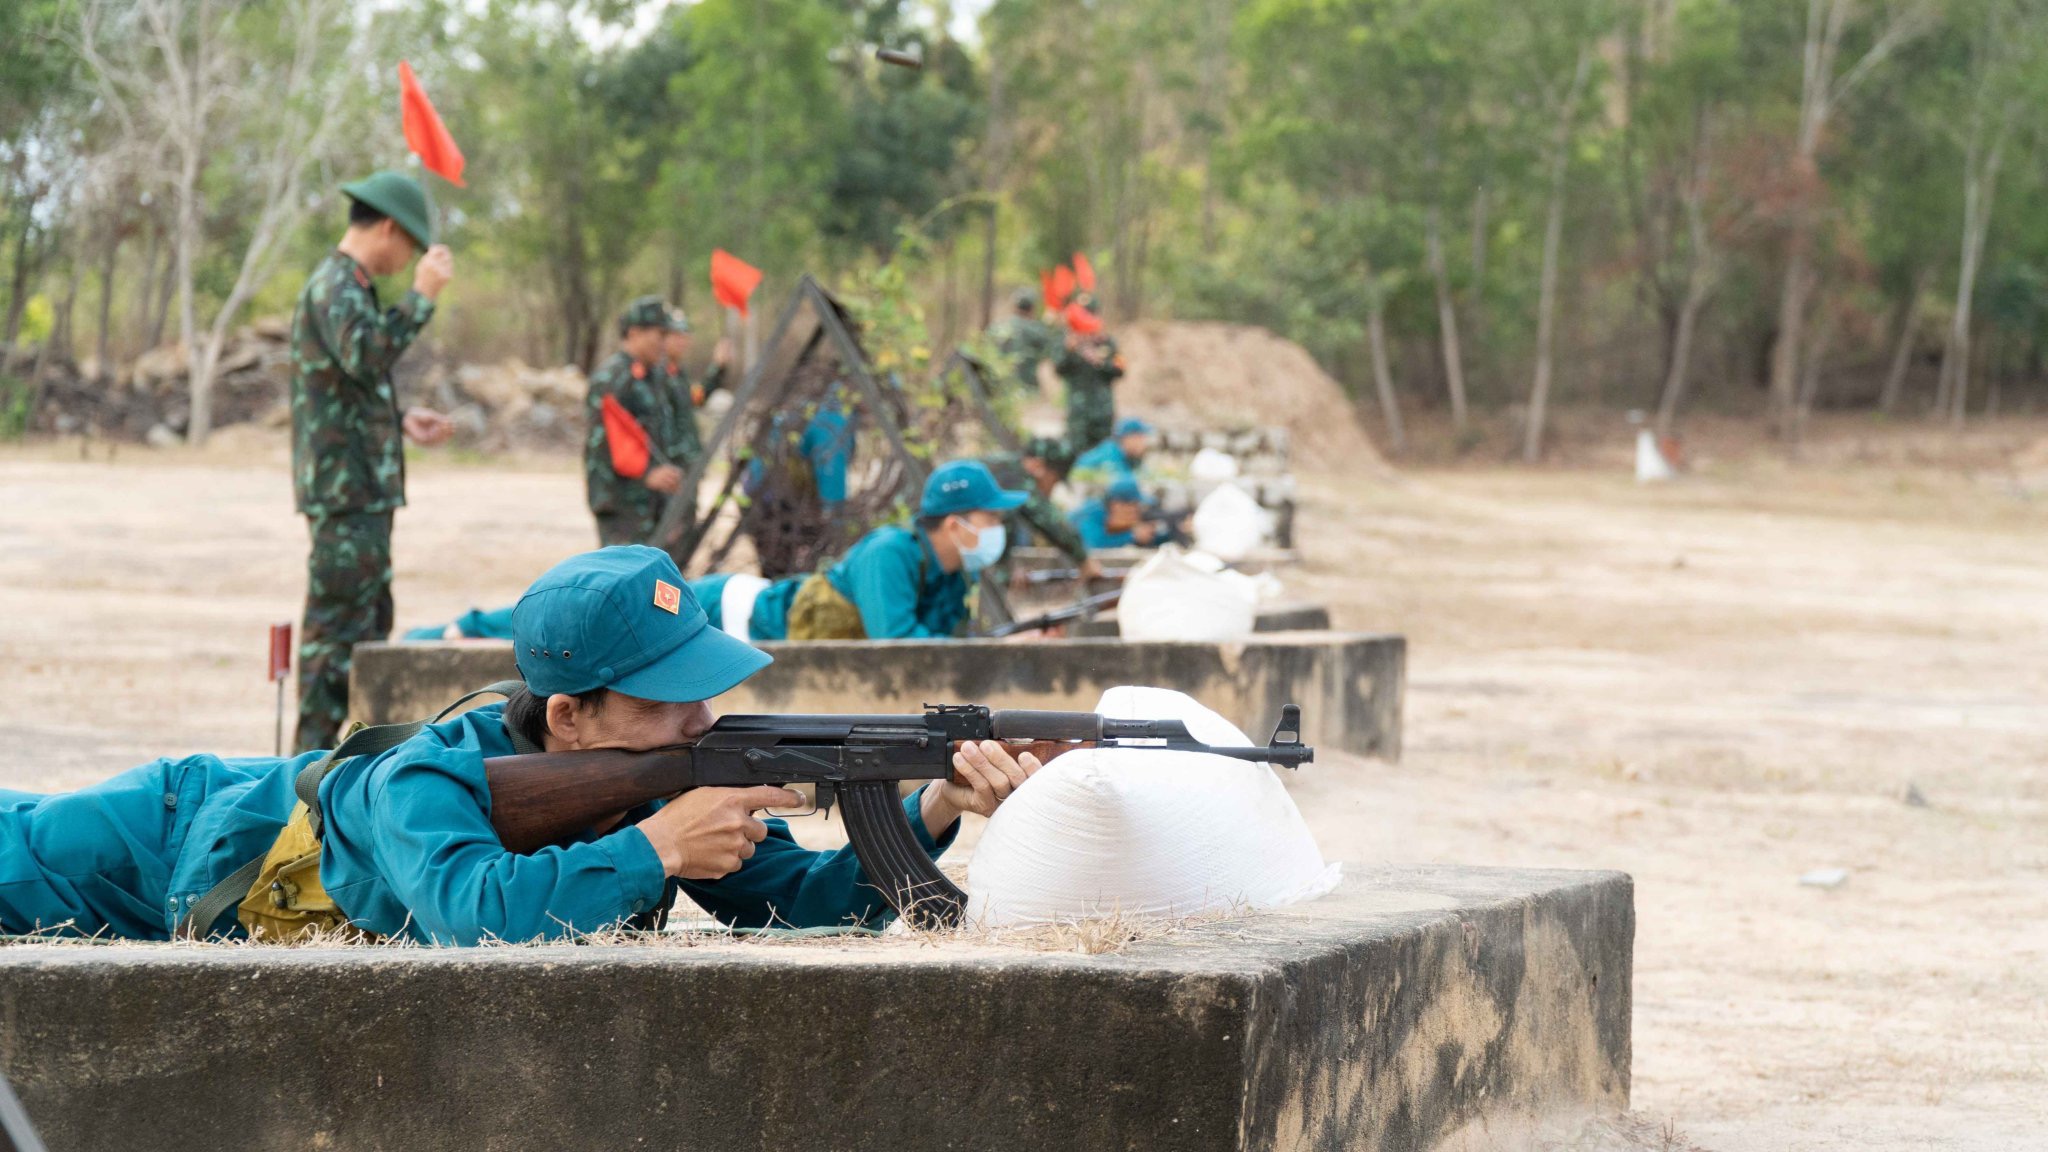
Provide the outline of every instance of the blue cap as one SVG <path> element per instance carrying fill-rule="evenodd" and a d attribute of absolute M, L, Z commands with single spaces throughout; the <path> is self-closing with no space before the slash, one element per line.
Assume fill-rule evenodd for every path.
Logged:
<path fill-rule="evenodd" d="M 1155 428 L 1148 422 L 1141 418 L 1134 416 L 1127 416 L 1120 419 L 1114 427 L 1114 436 L 1119 438 L 1127 435 L 1138 434 L 1149 435 L 1155 433 Z"/>
<path fill-rule="evenodd" d="M 1026 503 L 1030 497 L 1027 492 L 1002 489 L 986 465 L 974 460 L 955 460 L 942 465 L 931 474 L 924 487 L 919 512 L 920 517 L 952 515 L 978 510 L 1009 511 Z"/>
<path fill-rule="evenodd" d="M 1118 477 L 1108 485 L 1104 493 L 1104 501 L 1109 502 L 1144 503 L 1145 498 L 1136 479 L 1127 474 Z"/>
<path fill-rule="evenodd" d="M 771 656 L 712 626 L 668 553 L 642 545 L 610 547 L 574 556 L 554 566 L 529 588 L 513 609 L 512 628 L 517 666 L 534 695 L 577 694 L 604 686 L 632 697 L 661 702 L 694 702 L 719 696 L 773 661 Z"/>

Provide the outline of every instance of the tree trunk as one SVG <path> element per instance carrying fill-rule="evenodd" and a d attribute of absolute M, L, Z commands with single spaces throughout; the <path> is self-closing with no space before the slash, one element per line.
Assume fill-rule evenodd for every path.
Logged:
<path fill-rule="evenodd" d="M 1670 360 L 1656 418 L 1656 430 L 1660 437 L 1671 435 L 1689 374 L 1689 367 L 1698 319 L 1711 290 L 1711 280 L 1696 262 L 1688 278 L 1688 289 L 1679 312 Z"/>
<path fill-rule="evenodd" d="M 1902 393 L 1915 345 L 1918 325 L 1930 270 L 1923 266 L 1915 270 L 1909 296 L 1904 304 L 1902 322 L 1897 343 L 1879 400 L 1879 411 L 1888 415 L 1894 411 Z"/>
<path fill-rule="evenodd" d="M 1486 182 L 1486 170 L 1482 169 L 1480 181 L 1473 194 L 1470 264 L 1470 282 L 1468 290 L 1466 330 L 1473 340 L 1476 358 L 1483 376 L 1488 362 L 1484 352 L 1487 315 L 1485 289 L 1489 241 L 1488 222 L 1490 199 Z"/>
<path fill-rule="evenodd" d="M 1804 321 L 1813 277 L 1810 257 L 1811 223 L 1804 219 L 1806 208 L 1795 208 L 1795 218 L 1787 244 L 1787 266 L 1780 299 L 1776 340 L 1772 349 L 1767 406 L 1773 430 L 1785 438 L 1795 434 L 1796 380 Z"/>
<path fill-rule="evenodd" d="M 1383 294 L 1368 259 L 1364 271 L 1367 293 L 1369 343 L 1375 385 L 1387 431 L 1389 450 L 1393 455 L 1406 451 L 1405 433 L 1390 366 L 1384 322 L 1384 301 Z"/>
<path fill-rule="evenodd" d="M 117 231 L 107 240 L 98 272 L 98 292 L 97 335 L 95 356 L 97 368 L 97 381 L 103 383 L 112 378 L 111 361 L 112 351 L 111 322 L 113 283 L 119 251 L 123 243 L 123 236 Z"/>
<path fill-rule="evenodd" d="M 1818 390 L 1825 359 L 1829 351 L 1835 327 L 1833 315 L 1824 311 L 1817 325 L 1812 346 L 1805 359 L 1800 386 L 1796 399 L 1793 427 L 1793 440 L 1795 444 L 1802 442 Z"/>
<path fill-rule="evenodd" d="M 1990 219 L 1998 174 L 2001 166 L 2005 129 L 2001 123 L 1980 171 L 1977 162 L 1977 141 L 1973 138 L 1966 152 L 1964 219 L 1956 300 L 1941 369 L 1941 392 L 1953 405 L 1947 416 L 1959 428 L 1965 419 L 1969 380 L 1971 315 L 1975 283 Z"/>
<path fill-rule="evenodd" d="M 1581 47 L 1571 84 L 1559 111 L 1559 121 L 1551 144 L 1549 198 L 1539 294 L 1535 368 L 1522 453 L 1526 462 L 1533 463 L 1540 459 L 1543 433 L 1552 383 L 1555 330 L 1555 303 L 1571 131 L 1591 65 L 1591 49 Z"/>
<path fill-rule="evenodd" d="M 1467 427 L 1467 400 L 1456 314 L 1451 291 L 1441 235 L 1441 212 L 1433 201 L 1426 213 L 1426 234 L 1428 258 L 1435 286 L 1441 343 L 1454 428 L 1462 433 Z"/>

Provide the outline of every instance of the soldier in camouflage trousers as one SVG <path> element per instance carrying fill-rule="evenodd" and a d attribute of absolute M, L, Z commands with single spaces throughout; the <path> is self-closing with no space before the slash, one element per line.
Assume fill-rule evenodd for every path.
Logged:
<path fill-rule="evenodd" d="M 664 336 L 685 322 L 657 296 L 643 296 L 632 301 L 620 317 L 621 347 L 591 373 L 586 404 L 587 432 L 584 458 L 588 501 L 603 545 L 657 543 L 652 539 L 668 498 L 681 489 L 685 469 L 702 451 L 688 397 L 673 385 L 665 366 Z M 644 460 L 612 443 L 603 416 L 603 400 L 612 396 L 645 434 L 648 451 Z"/>
<path fill-rule="evenodd" d="M 1110 437 L 1115 424 L 1114 383 L 1124 375 L 1124 366 L 1114 339 L 1103 330 L 1103 323 L 1093 310 L 1093 300 L 1083 295 L 1065 309 L 1066 331 L 1064 349 L 1055 367 L 1066 385 L 1066 441 L 1077 454 Z"/>
<path fill-rule="evenodd" d="M 342 187 L 350 202 L 349 229 L 339 245 L 315 268 L 297 302 L 292 323 L 290 402 L 293 428 L 293 467 L 296 507 L 308 518 L 311 538 L 307 596 L 299 649 L 297 750 L 334 748 L 347 715 L 350 656 L 355 643 L 386 638 L 392 625 L 390 537 L 393 514 L 404 502 L 403 436 L 431 446 L 448 438 L 448 418 L 427 408 L 400 410 L 390 369 L 433 315 L 436 300 L 453 273 L 449 249 L 432 244 L 432 213 L 423 188 L 402 174 L 385 172 Z M 400 272 L 422 251 L 411 290 L 390 310 L 382 309 L 372 278 Z"/>

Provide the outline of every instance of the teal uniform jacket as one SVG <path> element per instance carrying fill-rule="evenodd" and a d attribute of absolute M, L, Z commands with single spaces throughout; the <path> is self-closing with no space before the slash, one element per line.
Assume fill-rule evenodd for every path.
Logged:
<path fill-rule="evenodd" d="M 463 639 L 509 639 L 513 636 L 511 624 L 512 605 L 493 610 L 471 609 L 451 623 Z M 405 641 L 434 641 L 446 639 L 450 624 L 409 629 L 404 635 Z"/>
<path fill-rule="evenodd" d="M 1136 477 L 1138 464 L 1128 459 L 1115 437 L 1100 442 L 1077 458 L 1072 471 L 1105 485 L 1122 476 Z"/>
<path fill-rule="evenodd" d="M 514 752 L 497 704 L 433 726 L 385 754 L 350 761 L 329 774 L 320 788 L 326 823 L 320 869 L 325 888 L 356 924 L 377 934 L 442 945 L 569 936 L 608 926 L 666 902 L 672 888 L 646 835 L 634 826 L 521 856 L 505 851 L 490 826 L 483 760 Z M 184 912 L 217 882 L 267 850 L 292 811 L 297 772 L 324 752 L 287 759 L 198 756 L 155 761 L 81 792 L 48 796 L 0 790 L 0 929 L 166 940 Z M 799 847 L 782 820 L 769 819 L 769 836 L 739 870 L 717 881 L 674 883 L 720 921 L 739 927 L 877 924 L 891 915 L 849 848 L 820 853 Z M 904 802 L 920 844 L 935 858 L 951 840 L 928 835 L 915 795 Z"/>
<path fill-rule="evenodd" d="M 868 639 L 947 638 L 954 636 L 969 615 L 966 601 L 973 582 L 961 572 L 944 573 L 923 529 L 891 525 L 871 530 L 825 573 L 832 586 L 858 609 Z"/>
<path fill-rule="evenodd" d="M 774 582 L 757 597 L 749 617 L 748 636 L 753 642 L 786 640 L 787 636 L 787 619 L 789 608 L 806 576 L 793 576 Z M 692 593 L 706 612 L 711 627 L 723 629 L 722 595 L 731 573 L 716 573 L 687 582 Z"/>
<path fill-rule="evenodd" d="M 1086 502 L 1069 514 L 1069 521 L 1078 532 L 1091 550 L 1095 550 L 1136 546 L 1135 536 L 1129 531 L 1113 533 L 1106 528 L 1107 510 L 1102 499 L 1094 499 Z"/>

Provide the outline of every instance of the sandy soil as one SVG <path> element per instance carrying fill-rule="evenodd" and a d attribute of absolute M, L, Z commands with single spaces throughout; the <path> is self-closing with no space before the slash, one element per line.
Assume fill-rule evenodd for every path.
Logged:
<path fill-rule="evenodd" d="M 2043 593 L 2042 513 L 2010 468 L 1923 467 L 1913 453 L 1815 452 L 1801 464 L 1724 456 L 1683 484 L 1643 490 L 1607 470 L 1450 470 L 1307 485 L 1307 564 L 1289 577 L 1294 591 L 1329 602 L 1342 626 L 1405 631 L 1412 639 L 1407 758 L 1399 765 L 1334 758 L 1300 776 L 1295 791 L 1330 857 L 1618 868 L 1638 882 L 1635 1105 L 1708 1149 L 2011 1149 L 2048 1146 L 2048 783 L 2041 750 L 2048 733 L 2048 596 Z M 273 696 L 262 675 L 266 624 L 294 616 L 303 590 L 304 527 L 291 511 L 281 443 L 250 432 L 197 456 L 124 448 L 112 464 L 65 446 L 0 451 L 0 787 L 66 788 L 170 751 L 269 752 Z M 592 539 L 573 463 L 435 461 L 417 464 L 396 539 L 400 625 L 445 620 L 468 605 L 507 602 L 534 572 Z M 1801 887 L 1800 874 L 1829 866 L 1851 871 L 1839 889 Z"/>

